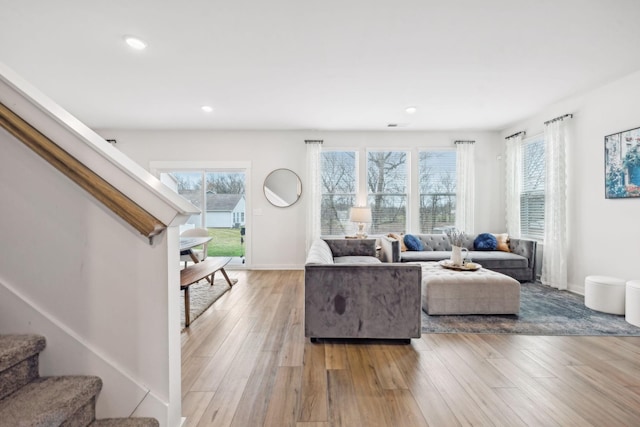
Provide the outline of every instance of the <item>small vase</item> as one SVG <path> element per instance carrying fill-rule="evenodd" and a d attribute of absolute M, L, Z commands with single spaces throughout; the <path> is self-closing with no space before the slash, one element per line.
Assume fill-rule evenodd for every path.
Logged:
<path fill-rule="evenodd" d="M 462 266 L 463 264 L 463 259 L 462 252 L 463 250 L 468 252 L 468 249 L 463 247 L 457 246 L 452 246 L 451 255 L 451 259 L 450 257 L 451 263 L 455 266 Z"/>

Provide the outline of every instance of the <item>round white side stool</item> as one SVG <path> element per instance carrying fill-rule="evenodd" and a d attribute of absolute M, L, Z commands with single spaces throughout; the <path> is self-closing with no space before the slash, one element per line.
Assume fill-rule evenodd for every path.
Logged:
<path fill-rule="evenodd" d="M 585 296 L 584 300 L 587 307 L 597 311 L 613 314 L 621 315 L 625 314 L 625 302 L 626 284 L 624 280 L 619 278 L 604 276 L 587 276 L 585 279 Z"/>
<path fill-rule="evenodd" d="M 634 325 L 640 327 L 640 280 L 631 280 L 626 283 L 626 298 L 625 302 L 626 308 L 625 320 L 629 323 Z"/>

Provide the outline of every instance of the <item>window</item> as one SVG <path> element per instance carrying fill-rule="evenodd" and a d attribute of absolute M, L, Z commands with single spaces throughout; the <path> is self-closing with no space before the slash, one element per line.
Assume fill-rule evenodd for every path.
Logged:
<path fill-rule="evenodd" d="M 354 226 L 349 220 L 349 210 L 354 204 L 356 199 L 357 179 L 357 153 L 353 151 L 322 151 L 321 157 L 321 235 L 341 235 L 348 234 Z"/>
<path fill-rule="evenodd" d="M 160 171 L 160 180 L 201 210 L 199 214 L 192 215 L 185 226 L 181 226 L 181 231 L 186 228 L 207 228 L 215 243 L 208 245 L 208 256 L 227 256 L 236 257 L 235 263 L 244 262 L 244 250 L 241 230 L 246 227 L 245 220 L 246 196 L 245 189 L 246 171 L 212 170 L 183 170 L 166 168 Z"/>
<path fill-rule="evenodd" d="M 521 234 L 523 237 L 542 240 L 544 236 L 545 183 L 545 145 L 543 135 L 530 138 L 523 141 L 522 150 L 522 186 L 520 196 L 520 204 Z"/>
<path fill-rule="evenodd" d="M 420 151 L 419 156 L 419 217 L 421 233 L 437 233 L 444 232 L 447 228 L 455 227 L 456 192 L 456 150 L 449 151 Z"/>
<path fill-rule="evenodd" d="M 369 151 L 367 155 L 367 175 L 368 203 L 371 208 L 373 222 L 370 227 L 370 234 L 382 234 L 406 229 L 407 223 L 407 203 L 408 153 L 401 151 Z"/>

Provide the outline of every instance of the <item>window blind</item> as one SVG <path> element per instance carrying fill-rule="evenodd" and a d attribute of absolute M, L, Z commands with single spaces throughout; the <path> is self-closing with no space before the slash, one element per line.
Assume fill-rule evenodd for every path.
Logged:
<path fill-rule="evenodd" d="M 523 141 L 522 152 L 522 186 L 520 198 L 521 234 L 524 237 L 542 240 L 544 236 L 545 183 L 545 178 L 546 174 L 545 167 L 545 149 L 544 138 L 540 136 L 528 139 Z"/>

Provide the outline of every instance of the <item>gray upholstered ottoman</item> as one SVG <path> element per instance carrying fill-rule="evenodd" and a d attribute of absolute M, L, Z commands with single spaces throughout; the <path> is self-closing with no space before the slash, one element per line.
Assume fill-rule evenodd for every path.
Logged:
<path fill-rule="evenodd" d="M 506 275 L 482 268 L 476 271 L 457 271 L 444 268 L 437 262 L 422 262 L 422 309 L 429 315 L 464 314 L 519 314 L 520 302 L 520 282 Z"/>

